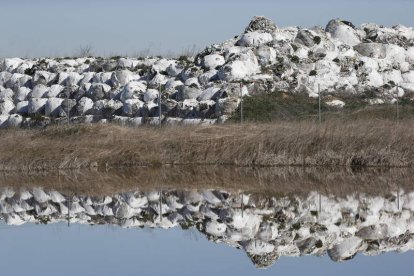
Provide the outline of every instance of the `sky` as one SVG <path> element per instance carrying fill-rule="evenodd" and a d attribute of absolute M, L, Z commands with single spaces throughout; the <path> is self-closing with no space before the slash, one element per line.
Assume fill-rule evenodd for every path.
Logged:
<path fill-rule="evenodd" d="M 157 229 L 122 229 L 118 227 L 77 225 L 68 226 L 64 223 L 45 225 L 26 224 L 18 227 L 8 226 L 0 221 L 0 247 L 1 274 L 18 276 L 23 275 L 40 275 L 44 276 L 55 275 L 67 276 L 78 275 L 178 275 L 182 276 L 189 275 L 237 275 L 241 276 L 246 275 L 333 275 L 337 276 L 360 275 L 368 276 L 397 275 L 413 275 L 414 269 L 412 262 L 414 255 L 413 250 L 403 254 L 390 253 L 373 256 L 358 255 L 352 260 L 341 263 L 336 263 L 330 260 L 328 256 L 320 257 L 311 256 L 303 257 L 281 257 L 271 268 L 263 270 L 256 269 L 244 252 L 223 244 L 217 244 L 209 241 L 195 230 L 183 231 L 179 227 L 167 230 Z"/>
<path fill-rule="evenodd" d="M 152 0 L 148 1 L 132 0 L 0 0 L 0 24 L 1 28 L 0 45 L 0 57 L 35 57 L 76 55 L 80 48 L 90 45 L 95 55 L 137 55 L 145 53 L 156 54 L 172 54 L 179 55 L 195 49 L 200 50 L 213 43 L 218 43 L 241 33 L 254 15 L 262 15 L 271 19 L 279 26 L 292 26 L 311 27 L 316 25 L 325 26 L 331 18 L 340 18 L 348 20 L 359 26 L 362 22 L 373 22 L 388 26 L 399 24 L 414 26 L 414 18 L 412 14 L 414 7 L 414 1 L 410 0 L 289 0 L 257 0 L 253 1 L 241 0 Z"/>

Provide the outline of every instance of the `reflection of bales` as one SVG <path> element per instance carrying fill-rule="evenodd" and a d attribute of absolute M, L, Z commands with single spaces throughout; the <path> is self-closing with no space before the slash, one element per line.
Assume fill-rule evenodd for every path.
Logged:
<path fill-rule="evenodd" d="M 409 191 L 414 190 L 414 171 L 407 169 L 366 169 L 361 171 L 345 170 L 329 170 L 317 168 L 299 168 L 293 167 L 263 168 L 259 169 L 209 166 L 191 167 L 174 167 L 169 166 L 161 168 L 139 168 L 132 170 L 116 170 L 105 172 L 99 172 L 90 170 L 30 173 L 32 174 L 10 173 L 0 174 L 0 186 L 5 186 L 18 188 L 23 186 L 34 187 L 39 186 L 69 192 L 95 195 L 104 194 L 111 194 L 135 189 L 146 190 L 161 187 L 165 189 L 183 189 L 220 188 L 232 191 L 245 191 L 255 194 L 291 195 L 306 194 L 312 191 L 318 191 L 324 194 L 331 194 L 341 196 L 358 192 L 386 195 L 398 189 Z"/>
<path fill-rule="evenodd" d="M 0 219 L 11 225 L 19 225 L 30 222 L 41 223 L 69 222 L 96 225 L 117 225 L 128 228 L 157 227 L 166 229 L 179 226 L 184 230 L 194 227 L 211 241 L 221 243 L 244 250 L 256 267 L 263 268 L 272 265 L 281 256 L 323 255 L 327 253 L 333 261 L 344 261 L 352 258 L 359 253 L 373 255 L 391 251 L 404 252 L 414 248 L 414 192 L 395 191 L 391 196 L 371 195 L 360 193 L 348 194 L 344 196 L 323 195 L 317 192 L 303 193 L 297 196 L 291 194 L 284 196 L 261 193 L 252 194 L 239 191 L 206 189 L 176 190 L 149 190 L 125 192 L 108 195 L 88 195 L 65 193 L 50 189 L 32 188 L 26 189 L 22 187 L 18 189 L 4 188 L 0 191 Z"/>

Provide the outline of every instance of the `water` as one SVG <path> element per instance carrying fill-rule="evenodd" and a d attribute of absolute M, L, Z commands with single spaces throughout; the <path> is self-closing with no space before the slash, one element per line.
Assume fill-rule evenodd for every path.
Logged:
<path fill-rule="evenodd" d="M 315 176 L 290 171 L 286 173 L 255 173 L 255 177 L 247 178 L 245 172 L 217 173 L 218 178 L 238 180 L 242 190 L 230 182 L 219 187 L 214 177 L 209 179 L 210 184 L 198 185 L 192 189 L 185 187 L 152 187 L 145 185 L 115 186 L 112 181 L 119 181 L 120 176 L 102 175 L 96 183 L 88 183 L 93 186 L 100 183 L 101 189 L 90 190 L 73 184 L 70 190 L 70 182 L 82 183 L 91 176 L 83 174 L 59 177 L 59 186 L 51 175 L 30 177 L 18 185 L 14 176 L 6 176 L 1 180 L 0 203 L 0 261 L 3 275 L 163 275 L 209 275 L 216 274 L 261 275 L 290 274 L 333 275 L 388 275 L 392 273 L 412 275 L 414 268 L 411 264 L 414 256 L 414 190 L 409 172 L 350 172 L 344 173 L 326 172 L 322 174 L 330 185 L 319 181 L 321 186 L 314 185 Z M 127 183 L 138 178 L 124 175 L 122 179 Z M 371 179 L 377 188 L 367 188 L 367 179 Z M 38 188 L 38 181 L 44 181 L 46 188 Z M 173 183 L 171 172 L 163 172 Z M 250 184 L 240 182 L 242 178 L 249 179 Z M 392 175 L 400 177 L 391 183 Z M 358 189 L 353 185 L 361 181 Z M 341 179 L 349 183 L 349 188 Z M 331 187 L 341 185 L 340 189 Z"/>

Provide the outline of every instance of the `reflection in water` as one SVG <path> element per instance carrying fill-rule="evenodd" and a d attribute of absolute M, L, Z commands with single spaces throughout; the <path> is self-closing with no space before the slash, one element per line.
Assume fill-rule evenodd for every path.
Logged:
<path fill-rule="evenodd" d="M 5 187 L 0 193 L 0 218 L 10 225 L 20 225 L 28 222 L 41 223 L 50 223 L 61 222 L 89 224 L 109 224 L 124 227 L 153 227 L 168 228 L 179 226 L 184 229 L 194 227 L 212 241 L 219 242 L 244 250 L 257 267 L 266 267 L 271 265 L 281 256 L 323 255 L 327 253 L 333 261 L 344 261 L 352 258 L 358 253 L 374 255 L 390 251 L 404 252 L 414 248 L 414 192 L 405 193 L 401 190 L 385 196 L 375 196 L 361 193 L 350 196 L 328 196 L 315 192 L 311 192 L 304 196 L 276 196 L 230 192 L 222 190 L 177 190 L 125 192 L 111 196 L 84 196 L 64 195 L 55 190 L 45 190 L 38 188 L 14 190 Z"/>

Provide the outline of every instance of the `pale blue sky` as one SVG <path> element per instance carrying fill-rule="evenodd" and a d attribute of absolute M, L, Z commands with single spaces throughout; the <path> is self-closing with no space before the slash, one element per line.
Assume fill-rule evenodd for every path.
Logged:
<path fill-rule="evenodd" d="M 263 15 L 269 17 L 279 26 L 288 26 L 295 25 L 306 27 L 317 25 L 325 26 L 330 19 L 340 17 L 358 24 L 365 22 L 373 22 L 390 26 L 399 23 L 414 27 L 414 1 L 408 0 L 317 0 L 313 1 L 305 0 L 257 0 L 253 1 L 241 0 L 211 0 L 207 1 L 193 0 L 153 0 L 149 1 L 117 0 L 0 0 L 0 24 L 1 28 L 0 47 L 0 57 L 21 56 L 59 56 L 75 54 L 80 45 L 92 45 L 96 55 L 131 55 L 149 48 L 155 54 L 171 51 L 178 54 L 194 45 L 200 49 L 214 42 L 220 42 L 240 33 L 254 15 Z"/>

